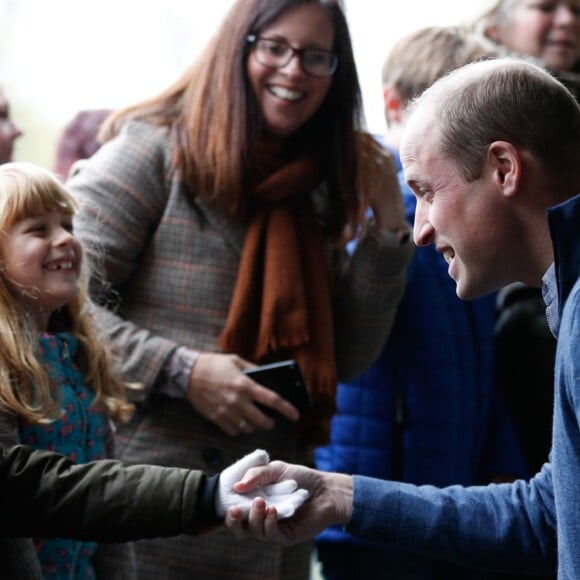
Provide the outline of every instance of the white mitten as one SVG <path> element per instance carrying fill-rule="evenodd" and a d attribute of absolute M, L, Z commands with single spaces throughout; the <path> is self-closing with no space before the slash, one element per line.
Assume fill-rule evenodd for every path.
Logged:
<path fill-rule="evenodd" d="M 290 518 L 309 496 L 309 492 L 304 489 L 299 489 L 295 480 L 285 480 L 256 488 L 250 492 L 243 494 L 233 491 L 233 485 L 240 480 L 248 469 L 255 466 L 264 465 L 269 462 L 269 454 L 264 450 L 255 450 L 227 468 L 220 475 L 219 483 L 215 498 L 215 508 L 218 516 L 223 518 L 228 508 L 237 507 L 242 509 L 244 516 L 248 515 L 252 501 L 257 497 L 263 498 L 266 502 L 268 507 L 275 507 L 278 513 L 278 519 Z"/>

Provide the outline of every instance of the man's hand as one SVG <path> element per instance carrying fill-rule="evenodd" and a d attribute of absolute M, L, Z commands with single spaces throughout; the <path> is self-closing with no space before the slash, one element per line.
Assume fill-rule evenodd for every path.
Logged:
<path fill-rule="evenodd" d="M 281 479 L 274 483 L 256 486 L 246 492 L 238 492 L 234 490 L 234 484 L 240 480 L 251 467 L 266 465 L 269 461 L 268 453 L 263 450 L 255 450 L 227 468 L 220 475 L 219 484 L 215 499 L 215 506 L 217 515 L 223 517 L 229 508 L 236 508 L 241 516 L 245 517 L 249 515 L 251 505 L 255 498 L 262 498 L 268 508 L 275 508 L 279 519 L 290 518 L 308 497 L 309 493 L 306 489 L 299 489 L 295 480 Z"/>
<path fill-rule="evenodd" d="M 265 486 L 281 481 L 292 480 L 310 493 L 310 499 L 290 518 L 283 521 L 274 506 L 259 498 L 254 500 L 247 516 L 241 509 L 233 507 L 226 511 L 226 524 L 237 538 L 251 538 L 273 543 L 287 545 L 294 544 L 313 537 L 331 524 L 348 524 L 352 511 L 352 479 L 349 475 L 322 472 L 302 466 L 289 464 L 277 460 L 266 465 L 249 469 L 241 480 L 234 485 L 234 490 L 246 494 Z"/>

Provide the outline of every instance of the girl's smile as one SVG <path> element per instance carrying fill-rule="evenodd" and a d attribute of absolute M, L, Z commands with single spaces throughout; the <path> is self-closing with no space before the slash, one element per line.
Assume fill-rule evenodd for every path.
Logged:
<path fill-rule="evenodd" d="M 79 281 L 82 258 L 81 246 L 72 234 L 72 215 L 51 211 L 46 211 L 31 217 L 18 221 L 5 232 L 1 239 L 4 275 L 15 290 L 17 296 L 29 310 L 41 330 L 45 328 L 51 314 L 75 298 L 79 290 Z"/>

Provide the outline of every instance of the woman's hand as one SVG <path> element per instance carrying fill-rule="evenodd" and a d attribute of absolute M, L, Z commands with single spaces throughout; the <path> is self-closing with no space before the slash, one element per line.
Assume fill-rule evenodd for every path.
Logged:
<path fill-rule="evenodd" d="M 187 396 L 192 406 L 202 415 L 217 425 L 230 436 L 250 433 L 258 429 L 268 430 L 274 426 L 274 419 L 263 413 L 254 403 L 260 403 L 278 412 L 287 419 L 294 421 L 300 417 L 298 410 L 291 404 L 273 391 L 258 384 L 242 372 L 246 369 L 256 366 L 237 355 L 216 353 L 200 353 L 192 371 Z"/>
<path fill-rule="evenodd" d="M 379 144 L 370 134 L 360 133 L 358 137 L 358 174 L 357 185 L 364 199 L 372 208 L 377 226 L 382 229 L 394 232 L 400 231 L 408 228 L 405 218 L 405 213 L 403 199 L 399 185 L 395 162 L 391 153 Z"/>

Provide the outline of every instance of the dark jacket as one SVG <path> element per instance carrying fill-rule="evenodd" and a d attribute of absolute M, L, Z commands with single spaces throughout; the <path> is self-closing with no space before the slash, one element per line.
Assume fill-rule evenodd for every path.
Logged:
<path fill-rule="evenodd" d="M 498 294 L 498 319 L 495 327 L 497 371 L 498 378 L 515 422 L 530 474 L 538 472 L 547 460 L 551 446 L 554 390 L 554 372 L 556 348 L 556 340 L 550 330 L 546 316 L 546 306 L 543 299 L 541 289 L 514 283 L 502 289 Z"/>
<path fill-rule="evenodd" d="M 213 505 L 213 492 L 217 478 L 210 480 L 201 472 L 184 469 L 142 465 L 130 466 L 117 461 L 105 460 L 76 466 L 68 457 L 23 446 L 5 447 L 0 445 L 0 577 L 13 580 L 42 578 L 37 559 L 23 558 L 23 554 L 31 554 L 29 536 L 64 537 L 102 542 L 122 542 L 144 538 L 185 534 L 195 534 L 216 523 Z"/>

